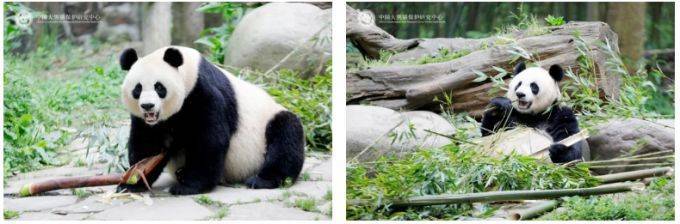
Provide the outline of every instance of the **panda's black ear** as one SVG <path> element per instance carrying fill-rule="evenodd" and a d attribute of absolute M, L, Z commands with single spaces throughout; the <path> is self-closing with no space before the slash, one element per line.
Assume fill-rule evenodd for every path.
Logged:
<path fill-rule="evenodd" d="M 122 70 L 127 71 L 131 68 L 131 67 L 138 59 L 136 51 L 132 48 L 128 48 L 123 51 L 119 58 L 119 62 Z"/>
<path fill-rule="evenodd" d="M 175 48 L 168 48 L 165 53 L 163 59 L 166 62 L 172 66 L 176 68 L 182 65 L 183 63 L 183 59 L 181 54 L 179 50 Z"/>
<path fill-rule="evenodd" d="M 562 79 L 564 75 L 564 71 L 563 70 L 559 65 L 555 64 L 549 68 L 549 73 L 552 78 L 557 82 L 558 82 Z"/>
<path fill-rule="evenodd" d="M 523 61 L 521 62 L 515 66 L 514 71 L 514 75 L 516 75 L 520 73 L 521 72 L 526 69 L 526 66 L 524 62 Z"/>

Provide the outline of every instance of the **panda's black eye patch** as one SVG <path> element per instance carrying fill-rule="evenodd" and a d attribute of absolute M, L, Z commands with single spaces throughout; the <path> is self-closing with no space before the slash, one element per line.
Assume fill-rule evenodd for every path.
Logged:
<path fill-rule="evenodd" d="M 140 96 L 142 91 L 142 87 L 141 84 L 138 83 L 132 91 L 132 94 L 133 98 L 138 99 L 139 99 Z"/>
<path fill-rule="evenodd" d="M 167 96 L 167 91 L 163 84 L 159 83 L 161 82 L 156 82 L 154 86 L 154 88 L 160 98 L 165 98 L 166 94 Z"/>
<path fill-rule="evenodd" d="M 534 82 L 533 81 L 530 85 L 530 87 L 532 91 L 532 92 L 535 96 L 539 91 L 539 88 L 537 84 Z"/>
<path fill-rule="evenodd" d="M 516 91 L 522 84 L 521 80 L 516 86 L 514 90 Z"/>

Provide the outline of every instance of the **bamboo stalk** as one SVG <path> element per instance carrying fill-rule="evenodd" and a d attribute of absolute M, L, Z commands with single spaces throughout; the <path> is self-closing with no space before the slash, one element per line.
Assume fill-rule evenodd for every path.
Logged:
<path fill-rule="evenodd" d="M 651 169 L 641 170 L 611 174 L 598 176 L 594 177 L 598 179 L 603 183 L 611 183 L 627 181 L 641 179 L 651 177 L 661 176 L 674 173 L 672 167 L 661 167 L 659 168 L 655 168 Z"/>
<path fill-rule="evenodd" d="M 593 169 L 605 169 L 624 168 L 631 168 L 650 167 L 661 167 L 672 166 L 674 165 L 673 161 L 668 163 L 655 163 L 635 164 L 616 165 L 612 165 L 591 166 L 588 168 Z"/>
<path fill-rule="evenodd" d="M 654 156 L 663 155 L 669 153 L 674 153 L 674 150 L 665 150 L 661 151 L 655 152 L 643 154 L 632 156 L 624 157 L 620 157 L 616 159 L 624 159 L 641 158 Z"/>
<path fill-rule="evenodd" d="M 149 175 L 165 158 L 165 154 L 162 153 L 157 155 L 145 158 L 135 164 L 124 173 L 120 174 L 113 174 L 84 177 L 78 177 L 60 178 L 34 183 L 29 183 L 21 187 L 18 194 L 23 197 L 35 195 L 43 192 L 60 189 L 87 187 L 121 184 L 137 184 L 140 179 L 144 182 L 145 185 L 149 190 L 150 188 L 145 176 Z"/>
<path fill-rule="evenodd" d="M 77 188 L 83 187 L 102 186 L 119 184 L 122 180 L 122 174 L 110 174 L 108 175 L 102 175 L 87 177 L 74 177 L 50 180 L 45 181 L 37 183 L 30 183 L 24 186 L 20 190 L 20 196 L 28 196 L 33 195 L 44 192 L 58 189 Z"/>
<path fill-rule="evenodd" d="M 520 209 L 511 211 L 507 219 L 516 220 L 527 220 L 535 218 L 544 213 L 552 210 L 556 208 L 559 204 L 558 200 L 550 200 L 546 201 L 543 201 L 525 209 Z"/>
<path fill-rule="evenodd" d="M 522 190 L 512 191 L 482 192 L 478 193 L 433 195 L 413 197 L 406 199 L 393 201 L 391 204 L 396 207 L 411 206 L 422 206 L 465 203 L 501 201 L 549 199 L 558 198 L 566 196 L 584 196 L 606 194 L 623 192 L 646 187 L 641 183 L 617 183 L 614 184 L 589 188 L 566 189 L 546 190 Z M 352 206 L 369 204 L 372 202 L 365 200 L 353 200 L 348 202 L 348 205 Z"/>
<path fill-rule="evenodd" d="M 607 160 L 590 161 L 586 162 L 582 162 L 582 164 L 593 165 L 608 164 L 612 163 L 625 162 L 636 162 L 655 161 L 665 159 L 673 159 L 675 155 L 669 155 L 665 156 L 654 157 L 636 158 L 623 158 Z"/>

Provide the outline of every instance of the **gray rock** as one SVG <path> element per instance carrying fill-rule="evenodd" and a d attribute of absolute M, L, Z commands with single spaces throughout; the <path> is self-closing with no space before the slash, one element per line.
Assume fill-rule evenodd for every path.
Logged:
<path fill-rule="evenodd" d="M 207 208 L 198 204 L 190 197 L 164 197 L 160 198 L 153 198 L 153 205 L 147 205 L 140 201 L 134 201 L 124 205 L 105 210 L 93 215 L 88 219 L 105 220 L 203 220 L 213 215 L 213 213 Z"/>
<path fill-rule="evenodd" d="M 230 187 L 218 186 L 216 189 L 205 195 L 212 199 L 228 204 L 245 203 L 249 202 L 264 201 L 271 199 L 278 199 L 282 194 L 284 190 L 278 189 L 251 189 L 243 187 L 244 188 L 234 188 Z"/>
<path fill-rule="evenodd" d="M 304 171 L 309 174 L 310 178 L 310 180 L 318 180 L 331 181 L 332 179 L 332 164 L 331 159 L 327 160 L 322 163 L 310 168 L 311 169 Z"/>
<path fill-rule="evenodd" d="M 222 220 L 306 220 L 329 219 L 329 217 L 322 214 L 303 211 L 295 208 L 287 207 L 280 203 L 249 203 L 251 204 L 235 205 L 230 207 L 225 218 Z M 255 212 L 258 215 L 254 215 Z"/>
<path fill-rule="evenodd" d="M 112 5 L 105 6 L 102 10 L 103 18 L 97 25 L 97 29 L 94 36 L 108 42 L 119 43 L 127 41 L 137 41 L 141 39 L 138 25 L 139 21 L 138 4 L 127 3 L 122 4 Z"/>
<path fill-rule="evenodd" d="M 225 64 L 240 68 L 249 68 L 263 72 L 270 70 L 292 52 L 296 51 L 277 68 L 284 68 L 301 71 L 307 76 L 314 75 L 313 71 L 324 65 L 331 56 L 331 44 L 330 40 L 331 30 L 331 9 L 323 10 L 313 5 L 304 3 L 270 3 L 252 10 L 244 16 L 235 29 L 229 41 L 225 58 Z"/>
<path fill-rule="evenodd" d="M 311 197 L 315 199 L 322 199 L 328 191 L 332 190 L 332 183 L 324 181 L 299 181 L 286 190 L 293 192 L 301 193 L 307 196 Z"/>
<path fill-rule="evenodd" d="M 25 212 L 20 214 L 20 216 L 16 219 L 21 220 L 83 220 L 89 215 L 87 214 L 64 214 L 64 215 L 47 212 Z"/>
<path fill-rule="evenodd" d="M 426 111 L 417 111 L 399 112 L 386 108 L 374 106 L 354 105 L 347 105 L 347 131 L 346 136 L 347 140 L 347 157 L 348 161 L 356 157 L 360 161 L 371 161 L 376 159 L 382 155 L 396 155 L 400 156 L 409 152 L 422 148 L 439 147 L 450 143 L 449 139 L 424 131 L 428 130 L 447 135 L 455 133 L 455 128 L 444 118 L 434 113 Z M 369 149 L 365 150 L 369 145 Z"/>
<path fill-rule="evenodd" d="M 21 211 L 39 211 L 48 210 L 63 206 L 74 204 L 77 200 L 76 196 L 40 196 L 36 197 L 10 198 L 4 198 L 4 210 Z"/>
<path fill-rule="evenodd" d="M 101 195 L 95 195 L 87 198 L 74 204 L 62 207 L 57 208 L 52 210 L 52 213 L 63 215 L 69 214 L 91 214 L 100 212 L 118 206 L 125 204 L 125 202 L 121 200 L 112 200 L 110 204 L 97 201 L 101 199 Z"/>
<path fill-rule="evenodd" d="M 668 121 L 663 120 L 655 122 L 637 119 L 613 120 L 596 127 L 588 141 L 591 152 L 591 158 L 594 160 L 604 160 L 624 156 L 636 155 L 665 150 L 674 150 L 674 128 L 672 120 Z"/>

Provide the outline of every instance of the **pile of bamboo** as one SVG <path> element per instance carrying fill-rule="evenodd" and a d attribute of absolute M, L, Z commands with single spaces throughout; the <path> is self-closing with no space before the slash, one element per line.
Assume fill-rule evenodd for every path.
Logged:
<path fill-rule="evenodd" d="M 571 166 L 580 163 L 599 168 L 602 166 L 621 166 L 616 163 L 636 161 L 659 160 L 667 160 L 672 162 L 648 164 L 643 164 L 646 166 L 657 166 L 655 168 L 595 176 L 602 184 L 597 187 L 569 189 L 533 190 L 501 191 L 460 194 L 452 194 L 419 196 L 398 200 L 394 200 L 390 202 L 392 208 L 465 203 L 484 202 L 499 202 L 533 200 L 546 200 L 534 204 L 524 209 L 511 210 L 507 218 L 517 220 L 523 220 L 535 218 L 546 212 L 550 211 L 558 207 L 560 203 L 559 198 L 569 196 L 584 196 L 608 194 L 631 191 L 639 191 L 644 190 L 649 181 L 644 180 L 648 178 L 673 175 L 673 151 L 669 150 L 635 156 L 625 157 L 608 160 L 581 162 L 574 162 L 561 165 L 566 166 Z M 359 206 L 373 203 L 365 200 L 352 200 L 347 203 L 348 206 Z"/>

